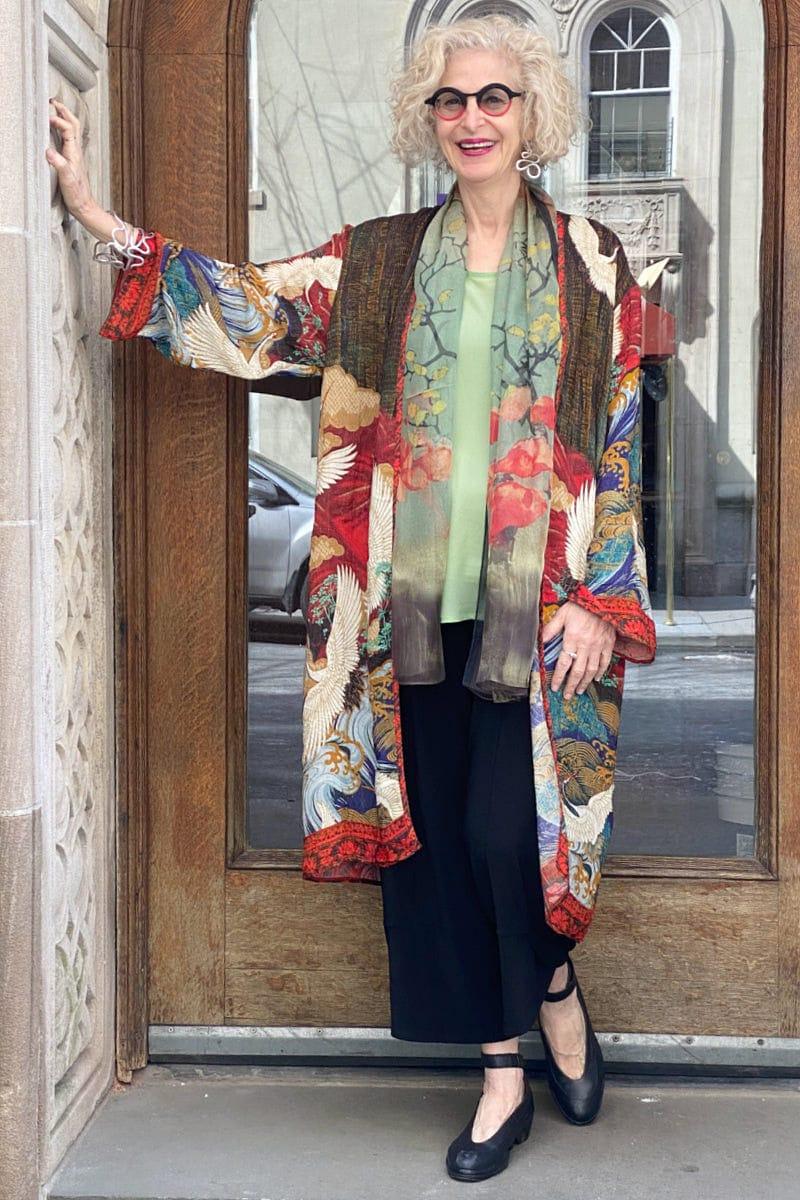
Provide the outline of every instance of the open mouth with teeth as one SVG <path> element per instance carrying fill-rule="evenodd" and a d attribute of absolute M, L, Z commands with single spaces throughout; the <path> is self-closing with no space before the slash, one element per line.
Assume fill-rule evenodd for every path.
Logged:
<path fill-rule="evenodd" d="M 462 153 L 468 156 L 477 156 L 485 154 L 492 150 L 496 142 L 484 139 L 465 139 L 457 143 L 458 146 Z"/>

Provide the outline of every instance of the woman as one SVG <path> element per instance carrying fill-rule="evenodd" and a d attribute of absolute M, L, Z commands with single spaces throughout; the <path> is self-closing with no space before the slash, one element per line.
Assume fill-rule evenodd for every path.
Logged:
<path fill-rule="evenodd" d="M 227 265 L 102 211 L 88 192 L 76 118 L 60 103 L 50 121 L 62 137 L 61 153 L 49 150 L 68 208 L 106 247 L 105 257 L 123 267 L 102 333 L 111 338 L 146 337 L 173 362 L 254 378 L 280 371 L 323 374 L 316 503 L 310 562 L 303 723 L 304 876 L 312 880 L 381 882 L 390 971 L 392 1033 L 407 1040 L 480 1043 L 486 1079 L 474 1115 L 447 1151 L 447 1169 L 456 1180 L 485 1179 L 506 1167 L 511 1147 L 529 1134 L 534 1107 L 517 1044 L 539 1014 L 551 1092 L 567 1120 L 584 1124 L 597 1117 L 603 1093 L 603 1060 L 568 953 L 588 931 L 612 823 L 611 800 L 625 659 L 649 662 L 656 652 L 640 533 L 639 294 L 616 235 L 598 222 L 562 214 L 533 182 L 543 164 L 563 156 L 576 126 L 576 105 L 557 56 L 544 38 L 507 18 L 494 16 L 428 29 L 393 86 L 394 149 L 407 164 L 438 156 L 457 179 L 443 206 L 345 227 L 321 247 L 276 263 Z"/>

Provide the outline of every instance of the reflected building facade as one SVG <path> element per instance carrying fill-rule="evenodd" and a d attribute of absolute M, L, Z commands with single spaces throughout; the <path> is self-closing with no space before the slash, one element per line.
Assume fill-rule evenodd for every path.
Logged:
<path fill-rule="evenodd" d="M 312 22 L 304 2 L 288 8 L 274 0 L 261 0 L 254 13 L 251 50 L 251 256 L 263 261 L 316 246 L 342 225 L 431 203 L 451 186 L 449 173 L 432 167 L 405 170 L 388 150 L 387 77 L 403 47 L 410 45 L 428 23 L 499 10 L 529 20 L 556 45 L 579 89 L 583 112 L 592 120 L 564 159 L 548 171 L 544 183 L 562 209 L 595 216 L 618 231 L 637 276 L 650 264 L 668 261 L 648 296 L 675 317 L 678 341 L 670 362 L 651 363 L 645 375 L 643 484 L 650 585 L 657 601 L 672 586 L 679 607 L 681 598 L 736 598 L 714 604 L 723 610 L 748 602 L 753 588 L 759 236 L 761 217 L 761 98 L 763 87 L 763 21 L 756 0 L 701 0 L 689 8 L 676 0 L 630 6 L 594 0 L 527 0 L 523 3 L 336 2 L 315 7 Z M 314 480 L 317 407 L 253 401 L 252 445 Z"/>

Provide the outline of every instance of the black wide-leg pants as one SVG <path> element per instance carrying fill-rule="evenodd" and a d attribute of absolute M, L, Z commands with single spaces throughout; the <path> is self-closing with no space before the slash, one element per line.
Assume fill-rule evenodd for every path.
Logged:
<path fill-rule="evenodd" d="M 425 1042 L 486 1043 L 522 1035 L 532 1027 L 555 968 L 565 962 L 576 942 L 552 930 L 545 922 L 539 863 L 528 700 L 495 703 L 476 696 L 461 683 L 472 634 L 472 620 L 441 624 L 446 678 L 437 685 L 400 685 L 401 728 L 411 818 L 423 847 L 406 860 L 381 870 L 384 927 L 388 946 L 392 1035 L 400 1039 Z"/>

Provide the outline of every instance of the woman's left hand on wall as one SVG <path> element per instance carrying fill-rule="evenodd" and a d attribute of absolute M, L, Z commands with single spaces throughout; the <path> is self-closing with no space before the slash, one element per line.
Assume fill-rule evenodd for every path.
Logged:
<path fill-rule="evenodd" d="M 544 643 L 548 642 L 561 633 L 563 644 L 550 684 L 552 690 L 557 691 L 564 682 L 564 700 L 570 700 L 575 693 L 582 694 L 592 679 L 600 679 L 609 666 L 616 639 L 616 632 L 613 626 L 602 618 L 587 611 L 574 602 L 566 601 L 543 627 L 542 636 Z M 568 651 L 576 652 L 574 658 Z"/>
<path fill-rule="evenodd" d="M 48 116 L 51 129 L 60 135 L 61 144 L 60 151 L 53 146 L 49 146 L 44 153 L 47 161 L 56 171 L 63 200 L 68 210 L 87 230 L 94 237 L 101 241 L 109 241 L 118 222 L 117 218 L 102 208 L 93 196 L 83 153 L 81 127 L 78 117 L 62 102 L 51 98 L 50 103 L 54 111 Z"/>

